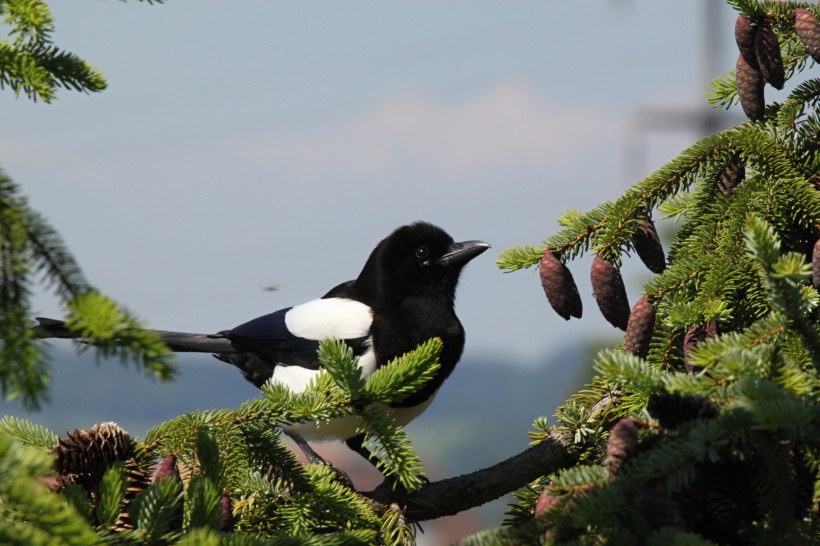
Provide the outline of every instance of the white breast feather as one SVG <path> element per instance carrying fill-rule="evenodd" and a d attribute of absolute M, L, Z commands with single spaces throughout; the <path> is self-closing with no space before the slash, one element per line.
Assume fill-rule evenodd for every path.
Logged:
<path fill-rule="evenodd" d="M 368 336 L 373 318 L 372 309 L 363 303 L 344 298 L 327 298 L 313 300 L 294 307 L 288 311 L 285 317 L 285 324 L 289 331 L 296 336 L 307 339 L 320 340 L 332 337 L 343 339 L 350 339 Z"/>
<path fill-rule="evenodd" d="M 312 378 L 318 373 L 318 370 L 309 369 L 298 366 L 284 366 L 280 365 L 275 367 L 272 379 L 285 385 L 293 392 L 303 392 L 307 387 Z M 375 355 L 371 347 L 359 357 L 358 365 L 362 370 L 362 376 L 366 378 L 374 372 L 376 367 Z"/>
<path fill-rule="evenodd" d="M 283 426 L 285 431 L 296 434 L 306 440 L 313 441 L 346 440 L 355 436 L 359 433 L 359 428 L 363 421 L 357 414 L 333 419 L 323 422 L 306 422 Z M 388 412 L 394 417 L 399 425 L 405 426 L 423 412 L 432 402 L 435 397 L 435 393 L 421 404 L 413 407 L 401 408 L 387 408 Z"/>
<path fill-rule="evenodd" d="M 285 322 L 289 331 L 295 335 L 307 339 L 321 340 L 332 337 L 343 339 L 351 339 L 369 336 L 373 317 L 371 308 L 363 303 L 343 298 L 328 298 L 313 300 L 293 308 L 285 315 Z M 354 436 L 362 419 L 357 416 L 347 416 L 320 423 L 308 422 L 284 426 L 286 431 L 297 434 L 308 440 L 348 439 Z M 304 391 L 310 381 L 318 372 L 294 366 L 277 366 L 272 379 L 282 382 L 295 392 Z M 359 358 L 358 364 L 364 377 L 368 377 L 376 368 L 374 349 L 371 345 Z M 430 401 L 426 401 L 421 408 L 399 409 L 397 417 L 398 422 L 403 425 L 415 418 Z"/>

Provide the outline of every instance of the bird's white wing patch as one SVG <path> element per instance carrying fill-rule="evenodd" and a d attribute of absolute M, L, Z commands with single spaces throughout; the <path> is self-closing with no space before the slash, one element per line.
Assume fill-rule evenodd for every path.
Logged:
<path fill-rule="evenodd" d="M 285 317 L 285 323 L 287 328 L 293 335 L 307 339 L 320 340 L 332 337 L 343 339 L 352 339 L 368 336 L 373 318 L 372 310 L 369 306 L 354 300 L 343 298 L 328 298 L 313 300 L 294 307 L 288 311 Z"/>

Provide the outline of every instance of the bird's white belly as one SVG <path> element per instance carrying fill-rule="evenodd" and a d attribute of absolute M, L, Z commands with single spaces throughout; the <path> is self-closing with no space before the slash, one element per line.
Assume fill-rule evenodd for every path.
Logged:
<path fill-rule="evenodd" d="M 319 370 L 314 370 L 305 368 L 298 366 L 285 366 L 279 365 L 274 368 L 272 379 L 287 386 L 289 390 L 295 393 L 299 393 L 305 391 L 313 378 L 319 373 Z M 366 378 L 374 372 L 376 368 L 375 356 L 372 347 L 371 347 L 359 357 L 358 364 L 362 371 L 362 376 Z"/>
<path fill-rule="evenodd" d="M 350 415 L 317 422 L 303 422 L 282 426 L 287 433 L 293 433 L 308 441 L 345 440 L 353 437 L 360 433 L 361 417 L 356 415 Z M 307 388 L 311 381 L 320 371 L 310 370 L 296 366 L 277 366 L 274 371 L 273 379 L 284 384 L 293 392 L 302 392 Z M 430 398 L 418 406 L 405 408 L 386 408 L 400 425 L 404 426 L 408 424 L 425 410 L 435 397 L 435 392 Z M 375 358 L 372 347 L 359 358 L 358 364 L 362 369 L 362 377 L 367 377 L 375 371 L 376 367 Z"/>
<path fill-rule="evenodd" d="M 346 440 L 361 433 L 362 418 L 356 414 L 317 422 L 304 422 L 283 426 L 285 432 L 295 434 L 308 441 Z M 386 407 L 387 410 L 402 427 L 408 424 L 417 417 L 431 404 L 437 393 L 435 393 L 425 401 L 417 406 L 396 408 Z"/>

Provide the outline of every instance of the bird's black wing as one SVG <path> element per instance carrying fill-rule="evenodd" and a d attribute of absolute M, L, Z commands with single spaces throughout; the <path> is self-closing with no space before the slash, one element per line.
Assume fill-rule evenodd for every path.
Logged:
<path fill-rule="evenodd" d="M 294 336 L 287 328 L 284 315 L 292 308 L 286 308 L 269 314 L 261 316 L 229 330 L 220 332 L 220 335 L 230 340 L 237 350 L 236 354 L 228 355 L 213 355 L 218 359 L 237 366 L 248 381 L 259 387 L 272 377 L 276 366 L 282 365 L 287 366 L 293 365 L 315 370 L 319 368 L 317 356 L 319 341 Z"/>
<path fill-rule="evenodd" d="M 309 369 L 319 369 L 319 363 L 316 355 L 320 341 L 296 336 L 287 328 L 285 317 L 292 308 L 286 308 L 254 319 L 229 330 L 220 333 L 240 348 L 250 351 L 265 360 L 280 365 L 295 365 Z"/>
<path fill-rule="evenodd" d="M 330 337 L 345 340 L 354 350 L 354 354 L 360 355 L 367 351 L 372 314 L 370 308 L 359 302 L 341 297 L 332 296 L 294 307 L 284 309 L 259 317 L 220 334 L 231 341 L 237 349 L 236 355 L 214 355 L 219 359 L 237 366 L 249 381 L 259 387 L 273 376 L 277 366 L 292 366 L 315 371 L 321 368 L 317 355 L 320 341 Z"/>

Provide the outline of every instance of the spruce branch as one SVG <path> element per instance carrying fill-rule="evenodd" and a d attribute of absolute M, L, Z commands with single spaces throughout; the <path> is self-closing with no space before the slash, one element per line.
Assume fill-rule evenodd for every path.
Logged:
<path fill-rule="evenodd" d="M 39 0 L 4 0 L 0 5 L 0 16 L 3 16 L 3 23 L 11 28 L 8 35 L 15 38 L 15 44 L 34 44 L 38 45 L 50 43 L 52 33 L 54 29 L 54 19 L 45 3 Z"/>
<path fill-rule="evenodd" d="M 424 467 L 417 453 L 413 450 L 412 445 L 407 435 L 384 408 L 374 405 L 366 408 L 363 412 L 364 424 L 360 430 L 367 434 L 367 444 L 372 447 L 371 453 L 379 470 L 387 477 L 395 476 L 394 484 L 410 492 L 414 491 L 423 483 Z"/>
<path fill-rule="evenodd" d="M 46 285 L 50 285 L 73 313 L 68 325 L 80 330 L 87 343 L 98 347 L 98 356 L 114 356 L 133 361 L 151 376 L 168 379 L 174 374 L 174 368 L 167 349 L 155 335 L 140 330 L 136 319 L 109 299 L 92 290 L 83 276 L 77 263 L 56 231 L 37 213 L 30 209 L 15 183 L 0 170 L 0 282 L 0 316 L 2 324 L 0 331 L 0 392 L 9 399 L 19 397 L 24 407 L 35 409 L 48 399 L 48 383 L 51 374 L 37 330 L 31 328 L 30 298 L 35 275 L 40 272 Z M 109 334 L 116 332 L 116 342 Z"/>
<path fill-rule="evenodd" d="M 816 290 L 803 285 L 811 276 L 811 265 L 807 263 L 804 256 L 796 253 L 781 254 L 781 243 L 771 227 L 764 221 L 752 215 L 747 221 L 746 244 L 750 252 L 761 266 L 761 279 L 774 309 L 787 318 L 792 326 L 802 337 L 811 353 L 813 362 L 820 362 L 820 333 L 815 325 L 807 317 L 817 307 L 820 300 Z"/>
<path fill-rule="evenodd" d="M 437 338 L 433 338 L 420 345 L 416 350 L 401 356 L 378 369 L 367 378 L 365 389 L 366 396 L 371 400 L 388 404 L 401 402 L 409 395 L 416 392 L 429 381 L 434 378 L 440 367 L 438 360 L 443 348 L 441 340 Z"/>
<path fill-rule="evenodd" d="M 5 0 L 0 3 L 0 16 L 4 25 L 8 27 L 8 39 L 0 40 L 0 89 L 9 87 L 17 97 L 21 92 L 34 101 L 41 100 L 47 103 L 55 99 L 58 86 L 84 92 L 100 92 L 108 86 L 101 73 L 79 57 L 52 44 L 51 36 L 55 28 L 54 19 L 46 3 L 40 0 Z"/>
<path fill-rule="evenodd" d="M 353 355 L 353 349 L 340 340 L 330 339 L 321 343 L 317 354 L 322 367 L 342 390 L 345 396 L 351 399 L 354 403 L 364 396 L 365 381 L 362 375 L 362 371 Z"/>
<path fill-rule="evenodd" d="M 72 507 L 48 491 L 43 479 L 52 472 L 52 461 L 50 456 L 34 448 L 19 445 L 6 436 L 0 436 L 0 466 L 5 474 L 0 483 L 0 496 L 3 500 L 3 517 L 0 521 L 0 539 L 3 543 L 13 545 L 44 544 L 64 544 L 74 546 L 85 546 L 102 543 L 101 539 L 88 525 L 82 516 Z"/>
<path fill-rule="evenodd" d="M 109 527 L 115 524 L 120 514 L 122 504 L 125 498 L 127 483 L 123 463 L 118 461 L 108 467 L 103 475 L 100 486 L 99 500 L 96 507 L 95 513 L 97 521 L 104 527 Z"/>
<path fill-rule="evenodd" d="M 38 67 L 48 74 L 48 80 L 50 87 L 54 88 L 58 84 L 67 89 L 84 92 L 99 92 L 107 88 L 107 83 L 101 72 L 77 56 L 53 46 L 44 46 L 26 52 L 27 56 L 35 61 Z"/>
<path fill-rule="evenodd" d="M 78 350 L 82 352 L 93 347 L 98 357 L 116 357 L 123 363 L 132 362 L 147 375 L 164 381 L 171 380 L 177 372 L 172 357 L 166 346 L 154 331 L 143 329 L 141 324 L 134 315 L 103 294 L 92 290 L 82 293 L 68 303 L 69 314 L 64 325 L 71 331 L 76 333 L 85 343 L 78 345 Z"/>
<path fill-rule="evenodd" d="M 66 303 L 71 299 L 88 290 L 90 286 L 77 263 L 60 236 L 45 220 L 42 216 L 34 211 L 29 210 L 27 216 L 28 238 L 38 269 L 42 271 L 47 284 L 52 284 L 58 296 Z"/>
<path fill-rule="evenodd" d="M 137 523 L 134 533 L 138 539 L 144 542 L 158 539 L 172 530 L 172 523 L 176 517 L 178 508 L 183 501 L 183 491 L 182 484 L 174 480 L 164 479 L 151 486 L 142 494 L 137 497 L 130 507 L 130 519 Z"/>
<path fill-rule="evenodd" d="M 58 443 L 58 435 L 43 426 L 24 419 L 11 416 L 4 416 L 0 421 L 0 435 L 4 435 L 11 438 L 24 445 L 35 447 L 44 450 L 50 450 Z"/>
<path fill-rule="evenodd" d="M 727 161 L 732 157 L 737 144 L 735 130 L 726 130 L 703 138 L 681 153 L 678 157 L 632 187 L 620 198 L 612 202 L 607 202 L 582 215 L 573 214 L 564 218 L 563 223 L 568 225 L 551 237 L 541 246 L 513 247 L 502 252 L 496 262 L 499 267 L 507 272 L 538 264 L 547 248 L 569 260 L 580 255 L 591 247 L 603 258 L 619 264 L 621 250 L 626 247 L 636 226 L 636 218 L 642 211 L 651 210 L 667 199 L 690 186 L 704 170 L 706 162 Z"/>

